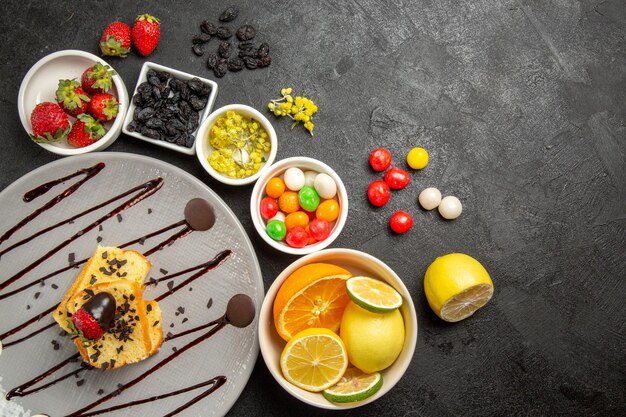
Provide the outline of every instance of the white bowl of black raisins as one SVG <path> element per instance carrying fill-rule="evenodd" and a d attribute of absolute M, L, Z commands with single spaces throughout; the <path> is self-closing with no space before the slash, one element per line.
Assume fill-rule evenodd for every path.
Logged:
<path fill-rule="evenodd" d="M 122 131 L 129 136 L 160 146 L 190 155 L 195 153 L 195 137 L 199 126 L 210 113 L 215 101 L 219 85 L 213 81 L 174 69 L 150 62 L 145 62 L 142 67 L 136 87 L 131 100 Z"/>

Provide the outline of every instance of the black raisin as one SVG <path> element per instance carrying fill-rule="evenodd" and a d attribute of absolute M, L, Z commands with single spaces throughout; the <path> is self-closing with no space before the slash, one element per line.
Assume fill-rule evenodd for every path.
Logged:
<path fill-rule="evenodd" d="M 197 95 L 202 98 L 207 97 L 210 95 L 211 91 L 211 86 L 203 83 L 202 86 L 201 90 L 197 92 Z"/>
<path fill-rule="evenodd" d="M 196 130 L 198 126 L 198 121 L 196 117 L 196 119 L 190 118 L 187 123 L 186 130 L 187 128 L 187 132 L 192 132 Z"/>
<path fill-rule="evenodd" d="M 197 56 L 202 56 L 204 53 L 204 51 L 202 47 L 202 44 L 194 44 L 192 47 L 192 52 Z"/>
<path fill-rule="evenodd" d="M 193 77 L 195 78 L 190 79 L 187 84 L 191 90 L 197 93 L 201 91 L 203 87 L 204 83 L 199 79 L 197 77 Z"/>
<path fill-rule="evenodd" d="M 218 27 L 216 34 L 218 37 L 219 38 L 223 40 L 229 39 L 232 35 L 231 30 L 226 27 L 225 27 L 222 26 Z"/>
<path fill-rule="evenodd" d="M 270 55 L 266 55 L 266 56 L 259 59 L 257 63 L 257 66 L 260 68 L 266 67 L 270 65 L 271 63 L 271 57 Z"/>
<path fill-rule="evenodd" d="M 139 124 L 137 121 L 133 120 L 127 126 L 127 130 L 131 132 L 136 132 L 134 131 L 138 130 Z"/>
<path fill-rule="evenodd" d="M 210 35 L 206 33 L 201 33 L 201 34 L 193 36 L 192 39 L 192 43 L 195 44 L 199 44 L 206 43 L 211 39 L 211 35 Z"/>
<path fill-rule="evenodd" d="M 140 133 L 145 136 L 149 138 L 156 139 L 158 140 L 161 139 L 161 135 L 157 130 L 151 129 L 147 127 L 143 127 Z"/>
<path fill-rule="evenodd" d="M 188 134 L 186 137 L 186 141 L 185 146 L 189 148 L 191 148 L 194 144 L 195 140 L 195 136 L 192 134 Z"/>
<path fill-rule="evenodd" d="M 156 74 L 155 75 L 149 76 L 147 79 L 150 84 L 154 86 L 160 85 L 161 83 L 161 81 Z"/>
<path fill-rule="evenodd" d="M 239 51 L 238 56 L 243 59 L 244 58 L 246 57 L 257 58 L 257 51 L 254 49 L 250 49 L 246 50 L 243 50 Z"/>
<path fill-rule="evenodd" d="M 227 58 L 230 56 L 231 52 L 231 43 L 227 41 L 221 41 L 219 45 L 218 50 L 218 54 L 223 58 Z"/>
<path fill-rule="evenodd" d="M 138 117 L 139 113 L 142 109 L 142 107 L 137 107 L 134 109 L 133 116 L 133 120 L 138 121 Z"/>
<path fill-rule="evenodd" d="M 240 58 L 236 57 L 228 60 L 227 63 L 228 70 L 233 72 L 237 72 L 242 70 L 244 66 L 244 61 Z"/>
<path fill-rule="evenodd" d="M 181 86 L 185 84 L 184 83 L 183 81 L 176 78 L 173 78 L 169 83 L 169 85 L 171 89 L 176 91 L 180 90 Z"/>
<path fill-rule="evenodd" d="M 164 121 L 156 117 L 151 117 L 153 118 L 148 119 L 145 124 L 147 128 L 156 129 L 164 129 Z"/>
<path fill-rule="evenodd" d="M 241 41 L 247 41 L 251 40 L 255 37 L 256 33 L 256 31 L 254 27 L 250 25 L 242 25 L 236 32 L 236 37 Z"/>
<path fill-rule="evenodd" d="M 189 102 L 187 101 L 181 101 L 179 105 L 179 110 L 178 115 L 179 113 L 180 117 L 186 120 L 188 119 L 193 110 Z"/>
<path fill-rule="evenodd" d="M 180 120 L 176 118 L 169 121 L 168 124 L 171 128 L 172 129 L 179 131 L 181 131 L 185 130 L 185 123 L 184 123 Z"/>
<path fill-rule="evenodd" d="M 216 54 L 209 54 L 207 58 L 206 65 L 208 69 L 214 69 L 217 64 L 218 60 Z"/>
<path fill-rule="evenodd" d="M 156 70 L 152 69 L 149 69 L 146 74 L 147 79 L 148 78 L 154 76 L 158 76 Z"/>
<path fill-rule="evenodd" d="M 259 47 L 257 52 L 257 56 L 260 58 L 262 58 L 268 55 L 269 53 L 269 45 L 266 43 L 262 43 Z"/>
<path fill-rule="evenodd" d="M 180 135 L 178 132 L 177 134 L 173 136 L 169 135 L 165 137 L 164 136 L 164 140 L 170 143 L 175 143 L 177 139 Z"/>
<path fill-rule="evenodd" d="M 185 83 L 180 87 L 180 91 L 179 89 L 181 99 L 186 100 L 188 100 L 191 94 L 191 91 L 186 83 Z"/>
<path fill-rule="evenodd" d="M 239 13 L 239 9 L 233 6 L 229 7 L 223 11 L 219 18 L 219 21 L 224 22 L 230 22 L 237 18 L 237 17 Z"/>
<path fill-rule="evenodd" d="M 138 112 L 137 116 L 137 120 L 141 122 L 145 122 L 149 119 L 153 117 L 155 113 L 155 111 L 152 107 L 149 107 L 142 109 Z"/>
<path fill-rule="evenodd" d="M 154 86 L 152 92 L 152 97 L 156 100 L 160 100 L 162 97 L 162 91 L 158 86 Z"/>
<path fill-rule="evenodd" d="M 177 145 L 181 146 L 185 146 L 186 142 L 186 139 L 188 135 L 186 133 L 182 133 L 176 137 L 175 142 Z"/>
<path fill-rule="evenodd" d="M 256 69 L 257 67 L 257 61 L 255 58 L 246 56 L 242 58 L 247 69 Z"/>
<path fill-rule="evenodd" d="M 217 32 L 217 28 L 214 24 L 209 22 L 205 20 L 201 23 L 200 28 L 202 32 L 207 34 L 210 35 L 215 35 Z"/>
<path fill-rule="evenodd" d="M 165 71 L 157 71 L 156 74 L 159 79 L 163 82 L 165 82 L 171 78 L 171 74 Z"/>
<path fill-rule="evenodd" d="M 138 93 L 134 95 L 132 100 L 133 104 L 137 106 L 141 106 L 142 102 L 141 95 Z"/>
<path fill-rule="evenodd" d="M 238 44 L 238 48 L 241 50 L 249 50 L 255 48 L 256 45 L 254 41 L 243 41 Z"/>
<path fill-rule="evenodd" d="M 203 109 L 206 105 L 207 103 L 207 99 L 205 98 L 200 98 L 196 96 L 192 96 L 189 101 L 189 103 L 194 110 L 199 111 Z"/>
<path fill-rule="evenodd" d="M 142 82 L 137 88 L 138 93 L 142 94 L 145 91 L 151 91 L 152 87 L 147 81 L 146 82 Z"/>

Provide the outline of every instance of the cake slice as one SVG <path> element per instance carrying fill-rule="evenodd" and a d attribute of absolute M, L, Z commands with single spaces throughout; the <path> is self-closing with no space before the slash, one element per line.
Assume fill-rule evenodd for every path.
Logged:
<path fill-rule="evenodd" d="M 149 330 L 149 335 L 152 346 L 149 356 L 155 354 L 159 349 L 163 341 L 162 321 L 161 310 L 157 301 L 151 301 L 144 301 L 146 308 L 147 325 Z"/>
<path fill-rule="evenodd" d="M 85 362 L 97 368 L 118 368 L 128 364 L 138 362 L 148 357 L 157 351 L 162 339 L 162 334 L 160 328 L 160 310 L 155 302 L 146 303 L 143 299 L 141 284 L 123 279 L 100 283 L 90 286 L 79 292 L 67 304 L 67 310 L 70 315 L 74 314 L 93 297 L 102 292 L 108 292 L 115 300 L 115 314 L 109 329 L 96 340 L 89 340 L 79 337 L 75 337 L 74 341 Z M 150 304 L 150 321 L 147 315 L 147 308 Z M 72 319 L 65 324 L 69 327 Z M 160 329 L 151 330 L 153 326 Z"/>
<path fill-rule="evenodd" d="M 86 288 L 97 284 L 110 282 L 123 279 L 142 284 L 151 267 L 149 260 L 138 252 L 131 250 L 124 250 L 114 247 L 105 247 L 98 245 L 95 251 L 73 283 L 68 290 L 57 308 L 53 313 L 53 317 L 62 328 L 69 333 L 71 333 L 67 320 L 70 316 L 67 309 L 68 302 L 79 292 Z"/>

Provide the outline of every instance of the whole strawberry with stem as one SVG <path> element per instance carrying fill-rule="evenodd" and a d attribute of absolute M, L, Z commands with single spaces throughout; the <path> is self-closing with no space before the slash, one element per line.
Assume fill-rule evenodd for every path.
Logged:
<path fill-rule="evenodd" d="M 83 338 L 83 343 L 89 343 L 88 340 L 97 340 L 110 328 L 114 318 L 116 306 L 115 299 L 112 295 L 106 292 L 102 292 L 95 295 L 81 306 L 71 317 L 71 323 L 70 327 L 74 336 Z"/>
<path fill-rule="evenodd" d="M 102 137 L 107 133 L 107 129 L 98 121 L 88 114 L 82 114 L 78 116 L 78 120 L 74 123 L 67 139 L 69 145 L 79 148 L 87 146 L 92 144 Z"/>
<path fill-rule="evenodd" d="M 55 94 L 56 100 L 62 109 L 69 115 L 76 117 L 80 114 L 86 113 L 90 98 L 83 89 L 78 81 L 66 79 L 67 80 L 59 80 L 58 87 Z"/>
<path fill-rule="evenodd" d="M 31 113 L 30 119 L 33 132 L 29 135 L 34 142 L 43 143 L 55 142 L 60 140 L 67 135 L 70 130 L 70 123 L 67 115 L 58 104 L 50 102 L 45 102 L 37 104 Z"/>
<path fill-rule="evenodd" d="M 97 94 L 91 97 L 91 101 L 89 102 L 87 112 L 100 122 L 106 122 L 113 121 L 116 117 L 119 111 L 119 104 L 117 99 L 112 95 L 108 93 L 100 93 L 102 94 Z"/>
<path fill-rule="evenodd" d="M 112 68 L 99 62 L 86 69 L 81 76 L 81 87 L 90 95 L 107 92 L 111 89 L 113 81 L 112 78 L 116 73 Z"/>
<path fill-rule="evenodd" d="M 103 32 L 101 37 L 99 46 L 103 55 L 125 57 L 129 54 L 131 45 L 131 32 L 130 28 L 127 24 L 117 21 L 108 25 Z"/>
<path fill-rule="evenodd" d="M 153 52 L 159 42 L 160 36 L 160 19 L 148 14 L 138 15 L 135 21 L 132 30 L 132 40 L 134 45 L 141 55 L 146 56 Z"/>

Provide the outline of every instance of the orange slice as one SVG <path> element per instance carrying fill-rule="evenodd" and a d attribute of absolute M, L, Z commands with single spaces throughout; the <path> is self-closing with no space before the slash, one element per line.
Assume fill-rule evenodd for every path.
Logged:
<path fill-rule="evenodd" d="M 343 268 L 331 264 L 321 263 L 312 263 L 304 266 L 295 271 L 284 281 L 275 298 L 273 308 L 274 323 L 278 333 L 284 340 L 289 341 L 296 333 L 312 327 L 329 329 L 338 332 L 344 310 L 350 299 L 345 289 L 346 280 L 353 275 Z"/>

